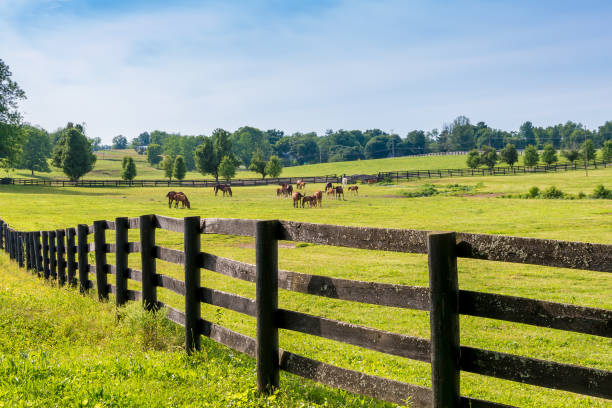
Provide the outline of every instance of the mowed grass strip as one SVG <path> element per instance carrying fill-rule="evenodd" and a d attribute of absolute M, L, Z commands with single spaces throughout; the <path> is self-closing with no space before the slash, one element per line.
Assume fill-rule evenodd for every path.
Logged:
<path fill-rule="evenodd" d="M 164 189 L 59 189 L 10 186 L 0 190 L 1 216 L 14 226 L 25 229 L 49 229 L 85 223 L 91 224 L 93 220 L 154 213 L 178 217 L 186 216 L 283 219 L 325 223 L 493 233 L 606 243 L 612 243 L 610 200 L 527 200 L 498 198 L 496 194 L 527 190 L 532 185 L 555 185 L 564 190 L 580 189 L 589 192 L 598 184 L 612 178 L 612 169 L 592 171 L 588 178 L 576 173 L 506 177 L 486 177 L 468 184 L 483 183 L 468 195 L 405 198 L 401 193 L 422 184 L 418 182 L 394 186 L 360 186 L 359 196 L 346 196 L 346 201 L 325 200 L 321 209 L 293 209 L 289 199 L 276 199 L 273 186 L 236 189 L 233 199 L 213 196 L 212 189 L 184 189 L 192 203 L 192 210 L 168 209 Z M 608 309 L 612 309 L 612 279 L 611 274 L 460 259 L 459 264 L 459 284 L 462 289 L 526 297 Z M 608 370 L 612 370 L 612 345 L 609 339 L 498 321 L 463 316 L 461 320 L 461 344 L 520 355 Z M 300 272 L 360 280 L 428 286 L 426 256 L 280 242 L 279 259 L 281 268 Z M 281 331 L 281 347 L 333 364 L 420 385 L 430 386 L 429 365 L 291 332 Z M 427 338 L 430 334 L 428 313 L 340 301 L 282 291 L 279 296 L 281 307 L 390 331 Z M 520 406 L 609 406 L 606 401 L 463 373 L 462 394 Z M 254 262 L 253 238 L 207 235 L 202 238 L 202 250 L 246 262 Z M 203 304 L 203 317 L 252 336 L 256 333 L 254 319 Z M 254 285 L 202 270 L 202 285 L 254 298 Z M 157 245 L 182 249 L 182 235 L 158 230 Z M 159 261 L 158 272 L 182 279 L 182 267 Z M 183 298 L 160 288 L 160 299 L 182 310 Z M 130 256 L 130 266 L 140 268 L 139 256 L 134 254 Z M 437 183 L 465 183 L 465 178 Z M 137 231 L 130 231 L 130 241 L 138 238 Z M 323 186 L 306 186 L 309 193 Z M 130 282 L 130 288 L 138 289 L 138 282 Z M 108 241 L 112 243 L 113 235 L 109 230 Z"/>

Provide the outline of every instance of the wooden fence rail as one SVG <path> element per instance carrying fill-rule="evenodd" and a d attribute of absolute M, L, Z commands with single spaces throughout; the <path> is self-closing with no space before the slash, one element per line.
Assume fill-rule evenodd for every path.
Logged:
<path fill-rule="evenodd" d="M 88 226 L 83 224 L 64 230 L 27 232 L 16 231 L 0 218 L 0 247 L 22 266 L 47 279 L 55 279 L 58 285 L 79 285 L 82 292 L 95 288 L 101 301 L 106 301 L 112 293 L 118 306 L 130 301 L 141 301 L 148 310 L 166 307 L 168 319 L 185 327 L 185 346 L 188 353 L 199 349 L 202 335 L 257 359 L 257 389 L 266 393 L 279 386 L 279 369 L 331 386 L 396 403 L 410 402 L 415 407 L 509 407 L 500 403 L 460 396 L 460 372 L 465 371 L 512 381 L 612 400 L 612 372 L 463 346 L 460 342 L 459 316 L 463 314 L 612 338 L 612 310 L 578 306 L 510 296 L 461 290 L 457 282 L 457 257 L 589 270 L 596 272 L 612 272 L 612 245 L 584 243 L 478 234 L 340 226 L 273 220 L 224 219 L 189 217 L 178 219 L 155 215 L 145 215 L 137 218 L 117 218 L 113 221 L 99 220 Z M 278 239 L 364 249 L 428 254 L 429 288 L 358 281 L 278 270 Z M 279 349 L 278 333 L 281 328 L 431 364 L 432 388 L 427 388 L 348 370 Z M 430 316 L 430 339 L 393 333 L 278 307 L 278 289 L 347 301 L 427 311 Z M 200 234 L 220 234 L 255 237 L 256 265 L 225 258 L 201 251 Z M 257 337 L 251 338 L 205 320 L 201 315 L 201 302 L 257 318 Z M 201 268 L 256 284 L 256 300 L 201 286 L 200 273 Z M 155 245 L 157 229 L 183 233 L 183 251 Z M 157 301 L 157 288 L 164 288 L 186 298 L 184 312 Z M 156 259 L 184 266 L 184 281 L 156 272 Z M 140 252 L 141 271 L 128 267 L 128 255 Z M 139 229 L 139 242 L 128 242 L 128 229 Z M 128 290 L 128 279 L 141 283 L 142 291 Z M 115 230 L 115 243 L 106 243 L 106 230 Z M 107 263 L 106 253 L 115 253 L 115 266 Z M 95 264 L 88 264 L 88 253 L 94 253 Z M 108 283 L 109 273 L 115 279 Z M 87 242 L 91 233 L 94 242 Z"/>

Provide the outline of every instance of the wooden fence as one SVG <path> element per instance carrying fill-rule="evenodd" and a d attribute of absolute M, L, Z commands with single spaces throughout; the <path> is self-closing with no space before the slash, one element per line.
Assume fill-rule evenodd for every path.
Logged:
<path fill-rule="evenodd" d="M 596 272 L 612 272 L 612 245 L 572 242 L 479 234 L 339 226 L 274 220 L 270 221 L 189 217 L 178 219 L 155 215 L 146 215 L 136 218 L 123 218 L 52 231 L 23 232 L 14 230 L 0 219 L 0 245 L 15 261 L 47 279 L 56 279 L 58 284 L 78 285 L 83 292 L 95 288 L 100 300 L 107 300 L 111 292 L 119 306 L 130 300 L 140 300 L 147 309 L 167 308 L 167 318 L 185 327 L 186 351 L 199 349 L 201 334 L 256 359 L 258 389 L 264 392 L 279 386 L 279 369 L 334 387 L 396 403 L 410 402 L 415 407 L 509 407 L 500 403 L 479 400 L 459 395 L 460 372 L 464 371 L 497 378 L 612 400 L 612 372 L 464 346 L 460 343 L 459 314 L 469 315 L 612 338 L 612 310 L 584 307 L 525 298 L 462 290 L 457 285 L 457 257 L 588 270 Z M 357 281 L 278 270 L 278 239 L 353 248 L 428 254 L 429 287 L 422 287 Z M 278 329 L 296 331 L 431 364 L 432 387 L 428 388 L 366 374 L 317 361 L 279 348 Z M 349 301 L 430 312 L 430 339 L 399 334 L 278 308 L 278 289 Z M 200 234 L 220 234 L 256 237 L 256 265 L 244 263 L 200 251 Z M 201 302 L 256 317 L 257 337 L 251 338 L 206 320 L 200 310 Z M 200 286 L 200 268 L 256 284 L 256 300 Z M 184 233 L 184 251 L 156 246 L 157 229 Z M 163 304 L 157 298 L 157 287 L 165 288 L 185 297 L 184 312 Z M 183 281 L 156 272 L 157 259 L 185 266 Z M 141 270 L 128 268 L 127 258 L 131 253 L 141 253 Z M 140 229 L 139 242 L 128 242 L 128 229 Z M 127 279 L 141 282 L 141 291 L 128 290 Z M 115 243 L 106 243 L 106 230 L 115 230 Z M 107 253 L 115 253 L 115 265 L 107 265 Z M 95 265 L 88 264 L 88 255 L 95 253 Z"/>
<path fill-rule="evenodd" d="M 501 166 L 490 168 L 478 168 L 474 169 L 468 168 L 424 170 L 417 170 L 386 172 L 381 172 L 376 176 L 369 176 L 377 178 L 378 182 L 386 179 L 397 180 L 462 177 L 481 176 L 503 176 L 521 174 L 546 173 L 572 171 L 585 169 L 584 163 L 563 163 L 565 164 L 541 165 L 531 167 L 521 166 L 515 166 L 511 167 Z M 598 160 L 589 162 L 588 169 L 596 169 L 601 167 L 605 168 L 611 164 L 601 160 Z"/>

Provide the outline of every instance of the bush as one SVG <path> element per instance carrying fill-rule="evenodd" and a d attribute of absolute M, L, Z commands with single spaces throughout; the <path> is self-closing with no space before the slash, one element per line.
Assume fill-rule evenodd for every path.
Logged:
<path fill-rule="evenodd" d="M 407 197 L 427 197 L 432 196 L 438 194 L 438 191 L 434 185 L 429 184 L 425 184 L 421 186 L 420 185 L 419 189 L 413 192 L 404 192 L 403 194 Z"/>
<path fill-rule="evenodd" d="M 564 193 L 553 185 L 545 190 L 541 193 L 541 197 L 547 199 L 557 199 L 562 198 L 564 197 Z"/>
<path fill-rule="evenodd" d="M 595 189 L 593 193 L 592 198 L 599 199 L 612 199 L 612 190 L 607 189 L 602 185 L 598 185 Z"/>
<path fill-rule="evenodd" d="M 536 198 L 538 197 L 540 193 L 540 189 L 536 186 L 534 186 L 530 188 L 528 192 L 528 198 Z"/>
<path fill-rule="evenodd" d="M 578 193 L 578 199 L 583 199 L 587 196 L 586 195 L 585 193 L 581 191 L 581 192 Z"/>

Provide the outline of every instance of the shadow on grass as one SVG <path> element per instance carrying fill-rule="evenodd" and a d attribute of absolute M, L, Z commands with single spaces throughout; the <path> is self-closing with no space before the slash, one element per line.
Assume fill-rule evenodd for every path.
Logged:
<path fill-rule="evenodd" d="M 42 186 L 3 185 L 0 185 L 0 193 L 17 194 L 23 195 L 24 194 L 43 194 L 66 195 L 98 196 L 103 196 L 120 195 L 124 193 L 113 191 L 114 192 L 107 191 L 112 187 L 96 187 L 94 192 L 93 188 L 88 191 L 78 191 L 72 190 L 68 187 Z"/>

